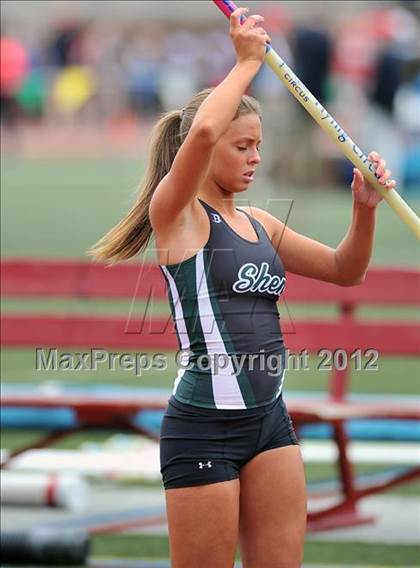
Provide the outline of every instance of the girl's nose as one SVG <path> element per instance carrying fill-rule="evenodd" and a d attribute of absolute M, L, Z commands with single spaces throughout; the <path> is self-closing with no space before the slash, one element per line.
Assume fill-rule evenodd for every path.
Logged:
<path fill-rule="evenodd" d="M 261 157 L 258 151 L 255 151 L 250 158 L 250 160 L 249 160 L 251 164 L 259 164 L 261 161 Z"/>

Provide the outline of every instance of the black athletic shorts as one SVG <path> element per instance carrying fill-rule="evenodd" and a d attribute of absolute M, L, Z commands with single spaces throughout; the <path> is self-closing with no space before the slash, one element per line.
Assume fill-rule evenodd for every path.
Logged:
<path fill-rule="evenodd" d="M 272 403 L 253 409 L 229 410 L 207 409 L 179 402 L 172 394 L 162 420 L 160 435 L 160 461 L 162 478 L 165 489 L 206 484 L 235 479 L 239 477 L 240 468 L 256 455 L 266 450 L 286 446 L 299 444 L 292 423 L 281 395 Z"/>

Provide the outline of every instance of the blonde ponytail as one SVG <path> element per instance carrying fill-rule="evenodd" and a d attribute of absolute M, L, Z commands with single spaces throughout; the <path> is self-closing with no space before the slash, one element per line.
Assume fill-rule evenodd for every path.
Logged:
<path fill-rule="evenodd" d="M 149 162 L 136 202 L 124 218 L 87 251 L 88 255 L 99 261 L 108 261 L 112 264 L 119 261 L 126 260 L 141 252 L 146 248 L 152 234 L 152 230 L 148 214 L 149 205 L 154 191 L 162 179 L 169 171 L 176 154 L 181 144 L 180 135 L 181 112 L 177 110 L 169 112 L 162 116 L 155 126 L 152 133 Z"/>
<path fill-rule="evenodd" d="M 187 135 L 198 109 L 201 104 L 210 93 L 212 89 L 205 89 L 197 94 L 182 111 L 176 110 L 164 114 L 157 123 L 152 132 L 149 160 L 136 202 L 126 216 L 114 227 L 110 230 L 98 241 L 88 249 L 87 254 L 97 261 L 106 261 L 110 264 L 129 259 L 139 253 L 143 252 L 147 246 L 152 234 L 152 229 L 148 214 L 149 206 L 153 193 L 160 182 L 170 170 L 176 154 Z M 261 110 L 258 102 L 247 94 L 243 96 L 235 118 L 241 114 L 256 112 L 261 118 Z"/>

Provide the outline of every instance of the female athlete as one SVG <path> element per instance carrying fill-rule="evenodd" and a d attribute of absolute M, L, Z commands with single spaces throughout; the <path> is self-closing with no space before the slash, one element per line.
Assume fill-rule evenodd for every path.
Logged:
<path fill-rule="evenodd" d="M 90 252 L 98 260 L 127 260 L 145 248 L 153 231 L 158 251 L 158 261 L 166 283 L 179 346 L 188 354 L 187 365 L 181 365 L 161 426 L 161 471 L 165 488 L 172 568 L 232 568 L 238 544 L 244 568 L 296 568 L 301 565 L 306 521 L 306 493 L 301 451 L 282 397 L 284 375 L 284 346 L 275 304 L 286 286 L 286 271 L 348 287 L 363 282 L 373 247 L 376 206 L 381 199 L 357 168 L 353 170 L 353 216 L 349 230 L 336 250 L 293 231 L 272 215 L 256 207 L 235 207 L 235 196 L 247 190 L 261 161 L 259 150 L 262 140 L 261 111 L 256 100 L 244 94 L 264 60 L 266 43 L 271 40 L 262 26 L 263 16 L 250 15 L 242 26 L 239 20 L 248 10 L 240 7 L 231 16 L 230 34 L 237 56 L 236 65 L 216 88 L 198 93 L 184 109 L 166 113 L 155 126 L 150 161 L 139 198 L 127 216 L 92 248 Z M 376 152 L 368 156 L 375 163 L 378 180 L 387 188 L 396 187 L 384 162 Z"/>

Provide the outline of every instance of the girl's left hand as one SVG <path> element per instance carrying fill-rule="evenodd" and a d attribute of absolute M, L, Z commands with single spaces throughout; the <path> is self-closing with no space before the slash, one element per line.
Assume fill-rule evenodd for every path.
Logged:
<path fill-rule="evenodd" d="M 363 176 L 360 170 L 354 167 L 353 171 L 354 175 L 351 186 L 355 202 L 362 204 L 370 208 L 375 208 L 383 198 L 371 185 Z M 381 183 L 385 189 L 394 189 L 396 185 L 395 180 L 389 180 L 391 173 L 390 169 L 386 169 L 386 162 L 382 159 L 378 153 L 373 151 L 368 156 L 369 160 L 376 166 L 376 173 L 379 183 Z"/>

